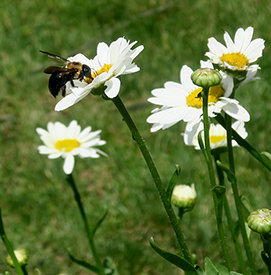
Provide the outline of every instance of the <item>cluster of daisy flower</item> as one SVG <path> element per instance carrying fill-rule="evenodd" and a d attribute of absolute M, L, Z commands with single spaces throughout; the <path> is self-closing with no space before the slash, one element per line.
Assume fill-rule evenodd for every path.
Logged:
<path fill-rule="evenodd" d="M 93 59 L 89 59 L 82 54 L 78 54 L 66 59 L 70 62 L 80 62 L 86 65 L 90 68 L 92 73 L 91 78 L 84 78 L 84 81 L 73 79 L 73 86 L 70 81 L 66 83 L 66 96 L 59 101 L 54 108 L 57 112 L 69 108 L 92 92 L 96 94 L 100 92 L 99 88 L 107 87 L 102 92 L 109 98 L 113 98 L 118 95 L 120 88 L 120 81 L 118 77 L 121 75 L 132 73 L 139 71 L 139 67 L 133 63 L 133 59 L 143 50 L 143 46 L 139 46 L 134 49 L 130 49 L 137 43 L 136 41 L 131 43 L 124 38 L 120 38 L 108 45 L 105 43 L 99 43 L 97 47 L 97 54 Z M 36 130 L 44 144 L 38 147 L 40 154 L 47 154 L 49 159 L 54 159 L 60 157 L 64 158 L 64 162 L 63 169 L 66 174 L 71 174 L 73 170 L 75 161 L 74 156 L 78 155 L 79 157 L 84 158 L 88 157 L 97 158 L 101 155 L 107 155 L 95 147 L 107 143 L 100 139 L 100 130 L 92 132 L 90 126 L 81 131 L 81 127 L 77 123 L 77 121 L 72 121 L 67 127 L 63 124 L 59 122 L 49 122 L 47 126 L 47 130 L 38 127 Z"/>
<path fill-rule="evenodd" d="M 259 66 L 253 63 L 261 56 L 264 48 L 264 40 L 259 38 L 252 41 L 253 28 L 249 27 L 245 30 L 241 28 L 237 30 L 233 42 L 227 31 L 224 35 L 226 46 L 220 43 L 214 38 L 210 38 L 208 43 L 209 51 L 205 55 L 209 57 L 209 61 L 201 61 L 201 68 L 214 68 L 214 64 L 219 66 L 222 79 L 221 84 L 210 88 L 208 99 L 208 115 L 212 118 L 223 111 L 238 121 L 232 127 L 244 138 L 247 134 L 243 124 L 250 119 L 249 113 L 231 96 L 234 88 L 234 83 L 238 83 L 238 86 L 257 79 L 256 74 Z M 120 38 L 108 45 L 103 42 L 97 45 L 97 54 L 93 59 L 89 59 L 81 53 L 66 59 L 71 62 L 75 61 L 87 65 L 91 70 L 91 78 L 84 78 L 83 81 L 74 79 L 73 84 L 66 82 L 66 96 L 56 104 L 55 110 L 60 111 L 68 108 L 80 101 L 90 93 L 97 94 L 102 94 L 111 99 L 118 96 L 121 84 L 119 76 L 136 72 L 140 69 L 133 61 L 145 47 L 141 45 L 133 49 L 132 48 L 137 42 L 131 43 L 124 38 Z M 153 110 L 146 122 L 152 123 L 151 132 L 169 128 L 180 121 L 187 122 L 184 135 L 186 145 L 193 145 L 199 148 L 196 137 L 202 128 L 202 100 L 200 95 L 202 88 L 194 84 L 191 79 L 192 69 L 185 65 L 180 70 L 180 83 L 172 82 L 166 82 L 163 88 L 154 89 L 152 93 L 154 97 L 149 98 L 149 102 L 161 106 Z M 76 121 L 72 121 L 68 127 L 58 122 L 54 123 L 48 123 L 48 131 L 38 127 L 37 131 L 45 145 L 39 147 L 40 154 L 48 154 L 50 158 L 56 158 L 61 156 L 65 159 L 63 169 L 66 174 L 70 174 L 74 166 L 74 156 L 87 157 L 97 157 L 104 152 L 93 147 L 106 143 L 100 139 L 100 131 L 91 132 L 91 126 L 82 131 Z M 226 146 L 226 133 L 219 125 L 211 125 L 211 146 Z M 212 140 L 218 141 L 213 145 Z"/>
<path fill-rule="evenodd" d="M 212 118 L 223 111 L 238 121 L 233 126 L 238 133 L 243 137 L 247 135 L 244 128 L 244 123 L 250 120 L 249 113 L 231 96 L 234 88 L 234 83 L 238 83 L 238 87 L 248 82 L 259 79 L 255 76 L 259 67 L 258 65 L 250 65 L 262 56 L 262 52 L 264 48 L 264 40 L 259 38 L 252 41 L 253 32 L 253 28 L 249 27 L 246 29 L 239 28 L 236 33 L 233 41 L 227 32 L 224 33 L 225 46 L 212 37 L 208 41 L 209 52 L 205 54 L 209 59 L 207 62 L 201 61 L 201 68 L 214 68 L 213 63 L 220 67 L 219 71 L 222 77 L 222 83 L 209 89 L 208 104 L 208 115 Z M 148 117 L 147 122 L 152 123 L 151 132 L 157 131 L 161 129 L 166 129 L 181 121 L 187 122 L 184 137 L 186 145 L 193 145 L 198 148 L 197 136 L 202 127 L 202 100 L 199 95 L 202 88 L 194 84 L 191 79 L 192 69 L 185 65 L 181 68 L 180 75 L 180 83 L 172 82 L 166 82 L 163 88 L 154 89 L 152 92 L 153 97 L 149 98 L 148 101 L 161 107 L 153 110 L 151 115 Z M 211 125 L 210 133 L 212 147 L 221 146 L 226 146 L 226 132 L 222 130 L 221 126 Z M 212 141 L 216 140 L 216 146 Z"/>

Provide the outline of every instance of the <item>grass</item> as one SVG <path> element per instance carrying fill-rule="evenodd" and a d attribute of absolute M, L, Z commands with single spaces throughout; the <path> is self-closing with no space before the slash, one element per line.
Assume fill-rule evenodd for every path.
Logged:
<path fill-rule="evenodd" d="M 62 160 L 50 160 L 38 154 L 37 147 L 40 141 L 35 131 L 36 127 L 46 127 L 47 121 L 59 121 L 66 124 L 75 118 L 83 128 L 90 125 L 95 129 L 102 129 L 102 138 L 108 142 L 103 148 L 110 157 L 106 158 L 77 160 L 74 175 L 77 181 L 90 221 L 94 223 L 103 215 L 105 207 L 109 207 L 109 214 L 97 233 L 96 244 L 101 257 L 111 255 L 118 267 L 120 274 L 178 274 L 179 270 L 162 259 L 150 248 L 149 239 L 153 236 L 157 244 L 172 251 L 177 251 L 177 244 L 153 183 L 140 154 L 120 116 L 113 104 L 91 95 L 68 110 L 58 113 L 54 111 L 56 100 L 49 94 L 47 86 L 48 77 L 41 72 L 45 67 L 51 65 L 51 61 L 38 50 L 45 50 L 65 57 L 81 52 L 90 57 L 95 56 L 96 46 L 101 41 L 110 43 L 121 35 L 146 47 L 135 61 L 141 69 L 139 73 L 122 77 L 121 96 L 145 139 L 155 160 L 163 180 L 166 184 L 174 171 L 176 163 L 180 164 L 182 171 L 181 184 L 195 184 L 199 199 L 195 209 L 184 217 L 184 227 L 188 245 L 191 251 L 197 254 L 200 264 L 207 254 L 213 261 L 223 263 L 218 241 L 206 166 L 201 153 L 184 146 L 180 133 L 184 131 L 184 124 L 180 123 L 169 130 L 151 134 L 146 119 L 154 107 L 147 103 L 151 89 L 162 87 L 165 81 L 179 81 L 180 68 L 186 64 L 196 70 L 207 49 L 207 39 L 213 36 L 222 42 L 224 29 L 233 36 L 237 28 L 251 26 L 255 29 L 254 38 L 260 37 L 266 40 L 265 56 L 258 61 L 262 69 L 259 73 L 261 80 L 241 88 L 236 97 L 251 114 L 251 120 L 246 127 L 249 134 L 247 140 L 261 151 L 271 151 L 269 133 L 271 129 L 270 118 L 271 104 L 270 85 L 271 3 L 267 1 L 214 1 L 114 0 L 87 1 L 49 0 L 41 2 L 29 0 L 17 1 L 2 0 L 0 4 L 1 23 L 0 28 L 1 39 L 0 48 L 1 68 L 0 146 L 1 150 L 0 169 L 1 188 L 0 204 L 7 233 L 15 248 L 24 247 L 30 255 L 28 267 L 30 274 L 35 274 L 34 269 L 39 268 L 43 274 L 56 274 L 61 273 L 83 275 L 90 272 L 70 262 L 66 249 L 71 248 L 75 255 L 86 260 L 91 259 L 79 214 L 62 170 Z M 250 202 L 253 208 L 270 207 L 270 173 L 241 148 L 236 148 L 237 175 L 240 191 Z M 264 267 L 259 258 L 259 236 L 252 233 L 252 242 L 260 275 L 265 273 Z M 5 262 L 6 252 L 4 246 L 0 243 L 0 273 L 9 270 Z M 229 196 L 231 191 L 228 185 Z"/>

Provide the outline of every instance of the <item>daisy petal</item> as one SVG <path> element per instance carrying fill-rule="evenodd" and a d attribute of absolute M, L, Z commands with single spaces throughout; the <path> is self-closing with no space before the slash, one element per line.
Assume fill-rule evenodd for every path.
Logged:
<path fill-rule="evenodd" d="M 63 169 L 65 174 L 71 174 L 73 170 L 75 161 L 74 156 L 69 154 L 69 156 L 68 154 L 64 161 Z"/>
<path fill-rule="evenodd" d="M 104 84 L 107 86 L 107 87 L 105 91 L 103 92 L 105 93 L 107 97 L 112 98 L 116 97 L 118 95 L 120 88 L 120 80 L 117 78 L 113 78 L 109 80 Z"/>

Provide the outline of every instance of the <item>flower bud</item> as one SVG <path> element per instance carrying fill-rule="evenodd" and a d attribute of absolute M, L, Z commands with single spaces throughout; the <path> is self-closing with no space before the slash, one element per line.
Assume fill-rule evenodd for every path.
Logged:
<path fill-rule="evenodd" d="M 265 209 L 259 209 L 250 213 L 250 214 L 247 220 L 248 220 L 248 225 L 250 228 L 252 230 L 258 233 L 263 234 L 267 234 L 271 232 L 271 210 L 267 209 L 263 208 Z"/>
<path fill-rule="evenodd" d="M 92 89 L 91 92 L 92 94 L 98 96 L 103 95 L 106 87 L 104 86 L 106 85 L 101 85 L 97 87 Z"/>
<path fill-rule="evenodd" d="M 28 255 L 25 249 L 21 249 L 17 250 L 14 250 L 14 253 L 17 259 L 20 266 L 22 267 L 27 265 L 28 257 Z M 16 267 L 15 266 L 12 259 L 10 255 L 8 255 L 6 261 L 7 259 L 7 264 L 12 267 Z"/>
<path fill-rule="evenodd" d="M 196 192 L 194 186 L 194 184 L 192 184 L 191 187 L 187 185 L 177 185 L 174 187 L 171 200 L 172 204 L 180 208 L 188 208 L 192 209 L 194 206 L 196 202 Z"/>
<path fill-rule="evenodd" d="M 200 68 L 192 73 L 191 78 L 191 79 L 195 85 L 205 88 L 210 88 L 208 87 L 216 86 L 220 84 L 222 80 L 222 78 L 220 74 L 217 70 L 208 68 Z"/>
<path fill-rule="evenodd" d="M 240 70 L 242 71 L 237 70 L 233 70 L 222 68 L 220 69 L 225 72 L 228 75 L 234 78 L 239 80 L 240 81 L 244 80 L 246 78 L 247 72 L 246 70 Z"/>

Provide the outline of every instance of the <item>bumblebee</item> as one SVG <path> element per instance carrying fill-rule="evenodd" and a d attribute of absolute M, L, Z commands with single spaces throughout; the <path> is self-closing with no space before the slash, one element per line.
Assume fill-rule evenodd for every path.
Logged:
<path fill-rule="evenodd" d="M 73 62 L 59 56 L 43 51 L 39 52 L 46 54 L 51 58 L 58 62 L 62 62 L 62 63 L 66 64 L 66 67 L 52 66 L 45 68 L 44 73 L 51 74 L 48 85 L 51 94 L 55 97 L 61 92 L 62 96 L 65 97 L 66 93 L 66 82 L 70 82 L 72 87 L 76 87 L 73 80 L 77 80 L 82 81 L 87 77 L 91 82 L 93 79 L 90 67 L 82 63 L 73 61 Z"/>

